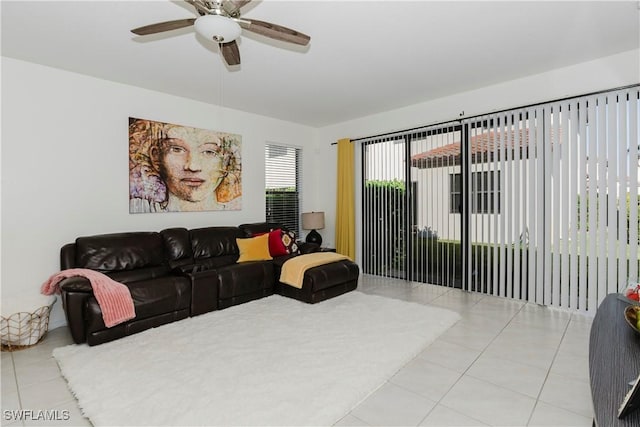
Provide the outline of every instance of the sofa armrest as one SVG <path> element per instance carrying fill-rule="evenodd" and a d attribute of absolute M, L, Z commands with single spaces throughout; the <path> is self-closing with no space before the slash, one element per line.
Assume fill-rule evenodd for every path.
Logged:
<path fill-rule="evenodd" d="M 218 292 L 219 282 L 217 270 L 210 270 L 198 271 L 195 269 L 191 272 L 182 274 L 189 279 L 191 283 L 191 293 L 192 297 L 191 304 L 191 316 L 203 314 L 218 309 Z"/>
<path fill-rule="evenodd" d="M 67 322 L 74 342 L 78 344 L 86 342 L 85 310 L 87 305 L 87 299 L 93 296 L 93 290 L 89 280 L 83 277 L 69 277 L 60 282 L 61 299 Z"/>
<path fill-rule="evenodd" d="M 320 245 L 315 243 L 311 243 L 300 241 L 298 241 L 298 246 L 301 254 L 306 254 L 310 253 L 317 252 L 320 250 Z"/>
<path fill-rule="evenodd" d="M 58 283 L 61 291 L 72 292 L 78 292 L 93 293 L 93 289 L 91 283 L 87 278 L 79 276 L 73 276 L 64 279 Z"/>

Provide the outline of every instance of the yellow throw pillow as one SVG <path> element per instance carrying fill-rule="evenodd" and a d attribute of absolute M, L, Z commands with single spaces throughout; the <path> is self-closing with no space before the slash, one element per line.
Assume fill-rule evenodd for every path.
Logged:
<path fill-rule="evenodd" d="M 252 261 L 271 260 L 272 258 L 270 254 L 268 242 L 269 234 L 265 234 L 260 236 L 250 238 L 236 239 L 237 245 L 239 249 L 240 256 L 236 263 Z"/>

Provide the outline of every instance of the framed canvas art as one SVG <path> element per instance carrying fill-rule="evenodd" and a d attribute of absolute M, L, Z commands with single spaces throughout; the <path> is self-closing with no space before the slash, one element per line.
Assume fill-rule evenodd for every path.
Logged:
<path fill-rule="evenodd" d="M 130 117 L 129 124 L 129 213 L 218 211 L 241 209 L 242 192 L 241 165 L 241 136 L 222 132 Z"/>

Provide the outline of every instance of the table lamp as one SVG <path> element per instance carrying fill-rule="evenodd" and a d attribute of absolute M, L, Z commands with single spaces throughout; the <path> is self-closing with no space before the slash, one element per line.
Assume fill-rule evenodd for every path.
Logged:
<path fill-rule="evenodd" d="M 307 212 L 302 214 L 302 228 L 306 230 L 311 230 L 306 237 L 306 243 L 314 243 L 320 245 L 322 244 L 322 238 L 320 234 L 315 230 L 319 229 L 323 229 L 325 225 L 324 220 L 324 212 Z"/>

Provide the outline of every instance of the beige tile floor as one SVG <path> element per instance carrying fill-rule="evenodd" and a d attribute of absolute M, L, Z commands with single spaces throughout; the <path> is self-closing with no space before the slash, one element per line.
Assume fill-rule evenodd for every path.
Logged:
<path fill-rule="evenodd" d="M 580 314 L 564 312 L 531 304 L 431 285 L 402 281 L 363 275 L 358 291 L 447 308 L 461 314 L 461 320 L 447 331 L 335 425 L 380 426 L 592 426 L 592 409 L 588 373 L 588 342 L 591 318 Z M 92 425 L 82 415 L 51 354 L 54 348 L 72 343 L 67 327 L 51 330 L 42 342 L 29 349 L 1 354 L 2 410 L 2 426 Z M 11 410 L 35 410 L 54 409 L 61 421 L 14 420 Z"/>

